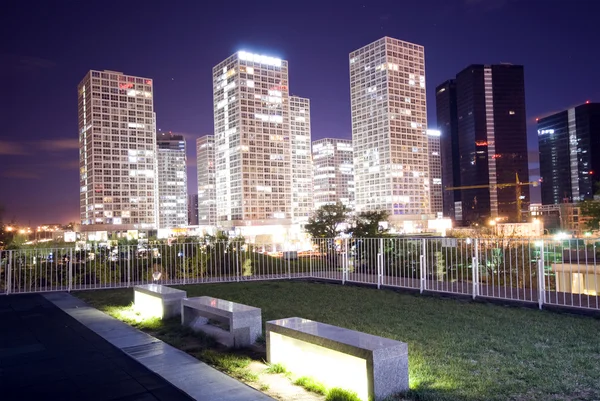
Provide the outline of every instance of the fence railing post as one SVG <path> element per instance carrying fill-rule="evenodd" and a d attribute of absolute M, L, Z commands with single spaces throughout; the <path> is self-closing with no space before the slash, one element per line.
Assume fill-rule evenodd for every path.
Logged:
<path fill-rule="evenodd" d="M 13 256 L 13 252 L 14 251 L 10 250 L 8 252 L 8 256 L 6 270 L 5 278 L 6 284 L 6 295 L 10 295 L 12 288 L 12 274 Z"/>
<path fill-rule="evenodd" d="M 427 240 L 423 239 L 421 240 L 421 244 L 422 250 L 421 248 L 420 263 L 420 293 L 423 293 L 426 288 L 426 241 Z"/>
<path fill-rule="evenodd" d="M 538 261 L 538 303 L 539 309 L 542 309 L 545 302 L 545 293 L 546 295 L 545 287 L 545 278 L 544 255 L 544 242 L 545 241 L 541 240 L 540 251 L 540 257 Z"/>
<path fill-rule="evenodd" d="M 286 252 L 287 252 L 287 275 L 288 279 L 291 279 L 291 251 L 284 251 L 282 249 L 282 255 L 286 256 Z"/>
<path fill-rule="evenodd" d="M 348 239 L 346 238 L 347 239 L 343 239 L 342 266 L 342 284 L 346 284 L 345 283 L 348 278 L 348 266 L 349 262 L 348 249 Z"/>
<path fill-rule="evenodd" d="M 377 272 L 377 288 L 379 289 L 381 286 L 383 279 L 383 264 L 384 266 L 383 259 L 383 238 L 380 238 L 379 243 L 379 248 L 377 258 L 377 263 L 378 267 Z"/>
<path fill-rule="evenodd" d="M 473 284 L 472 291 L 472 298 L 475 299 L 480 295 L 479 292 L 479 260 L 478 255 L 479 257 L 478 244 L 478 239 L 474 239 L 474 255 L 472 258 L 472 286 Z"/>
<path fill-rule="evenodd" d="M 126 253 L 126 266 L 127 284 L 127 288 L 131 287 L 131 262 L 133 258 L 134 253 L 131 245 L 125 245 Z"/>
<path fill-rule="evenodd" d="M 239 282 L 240 280 L 240 263 L 239 252 L 241 251 L 241 247 L 239 243 L 238 243 L 235 248 L 236 250 L 235 254 L 236 264 L 236 282 Z"/>
<path fill-rule="evenodd" d="M 313 266 L 314 248 L 314 244 L 311 240 L 311 251 L 309 255 L 309 277 L 313 278 Z"/>
<path fill-rule="evenodd" d="M 71 292 L 72 288 L 73 278 L 73 248 L 70 248 L 69 253 L 68 272 L 68 292 Z"/>

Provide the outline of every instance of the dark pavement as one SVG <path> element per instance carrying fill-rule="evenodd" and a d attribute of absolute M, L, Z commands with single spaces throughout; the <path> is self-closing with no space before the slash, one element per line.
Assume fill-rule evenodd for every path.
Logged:
<path fill-rule="evenodd" d="M 25 295 L 0 296 L 0 401 L 17 400 L 137 400 L 141 401 L 164 400 L 175 401 L 192 399 L 185 394 L 131 358 L 57 307 L 40 295 Z"/>

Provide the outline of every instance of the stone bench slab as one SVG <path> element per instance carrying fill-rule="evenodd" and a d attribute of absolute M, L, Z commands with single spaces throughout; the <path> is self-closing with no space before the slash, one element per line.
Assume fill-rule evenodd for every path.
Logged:
<path fill-rule="evenodd" d="M 181 312 L 181 300 L 187 296 L 186 291 L 173 288 L 158 284 L 148 284 L 144 285 L 138 285 L 134 286 L 134 308 L 143 313 L 150 316 L 155 316 L 164 319 L 172 317 L 179 316 Z"/>
<path fill-rule="evenodd" d="M 182 325 L 191 327 L 196 330 L 209 331 L 205 326 L 209 323 L 209 319 L 219 321 L 228 325 L 231 341 L 223 343 L 228 346 L 239 347 L 249 346 L 255 343 L 257 338 L 262 334 L 262 326 L 261 309 L 254 307 L 216 298 L 205 296 L 200 297 L 188 298 L 181 299 L 181 313 Z"/>
<path fill-rule="evenodd" d="M 319 376 L 313 378 L 330 386 L 340 387 L 357 392 L 361 398 L 379 400 L 408 390 L 408 347 L 406 343 L 297 317 L 266 322 L 267 358 L 269 363 L 281 363 L 295 374 L 313 376 L 316 371 Z M 343 374 L 338 374 L 343 369 Z"/>

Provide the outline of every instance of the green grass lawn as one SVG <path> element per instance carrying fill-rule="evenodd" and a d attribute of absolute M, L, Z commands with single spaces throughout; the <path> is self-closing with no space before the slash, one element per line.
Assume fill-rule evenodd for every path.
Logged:
<path fill-rule="evenodd" d="M 600 399 L 600 321 L 596 319 L 542 311 L 397 293 L 392 291 L 338 285 L 300 282 L 250 282 L 246 283 L 208 284 L 184 286 L 189 297 L 207 295 L 259 307 L 265 320 L 297 316 L 394 339 L 409 343 L 410 392 L 404 399 L 419 400 L 585 400 Z M 131 304 L 133 297 L 133 289 L 79 292 L 75 294 L 97 308 L 106 311 Z M 169 331 L 163 326 L 163 335 Z"/>

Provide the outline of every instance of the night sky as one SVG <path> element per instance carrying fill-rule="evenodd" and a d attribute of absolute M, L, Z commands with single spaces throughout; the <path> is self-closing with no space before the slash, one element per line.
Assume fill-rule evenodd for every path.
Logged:
<path fill-rule="evenodd" d="M 600 31 L 598 23 L 600 0 L 511 0 L 269 1 L 78 1 L 4 1 L 0 15 L 0 74 L 3 84 L 0 93 L 0 203 L 5 206 L 7 219 L 15 218 L 22 224 L 63 223 L 78 219 L 79 201 L 77 111 L 77 84 L 89 69 L 108 69 L 154 79 L 157 128 L 187 135 L 189 193 L 196 193 L 195 138 L 213 131 L 211 67 L 240 49 L 289 60 L 290 93 L 312 99 L 312 140 L 327 137 L 351 138 L 348 53 L 381 37 L 389 36 L 425 46 L 429 128 L 435 128 L 435 87 L 468 65 L 507 62 L 525 65 L 526 90 L 531 169 L 538 175 L 535 117 L 585 102 L 600 101 Z"/>

